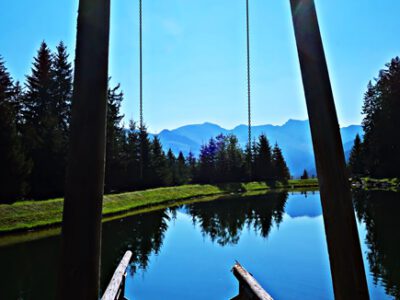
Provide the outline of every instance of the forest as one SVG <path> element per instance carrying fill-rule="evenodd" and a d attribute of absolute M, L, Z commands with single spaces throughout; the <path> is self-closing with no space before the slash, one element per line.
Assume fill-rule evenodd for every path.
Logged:
<path fill-rule="evenodd" d="M 9 203 L 22 199 L 36 199 L 40 200 L 62 196 L 64 190 L 65 172 L 68 159 L 68 153 L 73 83 L 73 71 L 66 45 L 61 41 L 54 52 L 43 41 L 32 64 L 31 70 L 24 83 L 14 82 L 6 67 L 4 60 L 0 57 L 0 186 L 0 203 Z M 186 158 L 181 152 L 177 156 L 170 150 L 165 154 L 158 136 L 150 136 L 145 126 L 139 127 L 132 119 L 126 129 L 120 109 L 124 96 L 119 84 L 108 89 L 107 131 L 105 169 L 105 193 L 111 193 L 156 187 L 180 185 L 187 183 L 212 183 L 261 181 L 273 183 L 277 181 L 286 182 L 291 176 L 281 150 L 277 144 L 272 146 L 265 135 L 261 135 L 247 148 L 242 150 L 235 135 L 219 135 L 212 138 L 202 146 L 199 157 L 195 157 L 191 152 Z"/>
<path fill-rule="evenodd" d="M 378 77 L 368 84 L 364 97 L 364 103 L 362 109 L 362 113 L 364 117 L 362 124 L 364 135 L 362 139 L 358 134 L 355 139 L 353 148 L 351 152 L 348 164 L 351 176 L 369 176 L 373 178 L 400 178 L 400 137 L 399 133 L 400 123 L 400 57 L 395 57 L 379 72 Z"/>

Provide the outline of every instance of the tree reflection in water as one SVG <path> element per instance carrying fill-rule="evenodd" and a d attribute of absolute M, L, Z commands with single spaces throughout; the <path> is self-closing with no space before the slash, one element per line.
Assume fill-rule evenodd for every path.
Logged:
<path fill-rule="evenodd" d="M 375 285 L 381 280 L 385 287 L 386 293 L 396 298 L 400 300 L 400 235 L 399 231 L 400 225 L 400 219 L 398 215 L 400 210 L 400 193 L 385 191 L 361 191 L 354 191 L 354 204 L 358 219 L 365 223 L 367 231 L 366 239 L 365 243 L 367 244 L 369 251 L 367 256 L 370 266 L 370 271 L 373 275 Z"/>
<path fill-rule="evenodd" d="M 233 197 L 210 202 L 196 203 L 187 206 L 187 211 L 192 217 L 194 224 L 199 224 L 204 235 L 208 235 L 214 243 L 215 240 L 219 245 L 223 246 L 231 244 L 237 244 L 240 238 L 241 232 L 244 228 L 252 229 L 263 237 L 267 238 L 274 220 L 277 226 L 281 223 L 288 194 L 284 192 L 282 193 L 271 193 L 255 196 L 239 197 Z"/>
<path fill-rule="evenodd" d="M 281 223 L 288 194 L 284 193 L 270 193 L 254 196 L 228 197 L 208 202 L 195 203 L 175 208 L 170 208 L 138 215 L 103 224 L 102 269 L 102 286 L 105 287 L 115 268 L 125 251 L 129 249 L 133 252 L 133 258 L 129 268 L 132 275 L 139 269 L 147 269 L 150 255 L 159 253 L 161 249 L 166 230 L 170 221 L 176 214 L 177 210 L 181 210 L 191 215 L 194 225 L 198 224 L 203 234 L 208 236 L 222 246 L 238 243 L 243 228 L 250 228 L 259 233 L 262 237 L 267 238 L 273 224 L 279 225 Z"/>
<path fill-rule="evenodd" d="M 141 214 L 111 222 L 103 225 L 102 267 L 102 285 L 104 288 L 110 278 L 111 278 L 115 268 L 118 264 L 121 258 L 127 250 L 131 250 L 133 254 L 130 269 L 132 276 L 138 268 L 146 269 L 149 262 L 149 256 L 152 254 L 158 254 L 162 246 L 165 233 L 168 228 L 168 224 L 170 220 L 170 216 L 169 211 L 174 209 L 163 209 L 157 211 Z"/>

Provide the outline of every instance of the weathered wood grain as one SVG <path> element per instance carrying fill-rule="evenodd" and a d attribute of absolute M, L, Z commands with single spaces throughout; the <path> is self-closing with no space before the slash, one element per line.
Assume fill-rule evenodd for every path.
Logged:
<path fill-rule="evenodd" d="M 239 283 L 239 295 L 233 298 L 232 300 L 248 300 L 252 299 L 267 300 L 273 300 L 273 298 L 266 292 L 252 275 L 243 267 L 237 262 L 232 269 L 234 276 L 238 279 Z"/>
<path fill-rule="evenodd" d="M 132 256 L 132 252 L 131 251 L 127 251 L 123 257 L 115 271 L 111 280 L 106 290 L 101 299 L 104 300 L 116 300 L 121 299 L 124 295 L 124 290 L 123 292 L 124 287 L 126 270 L 128 266 Z"/>

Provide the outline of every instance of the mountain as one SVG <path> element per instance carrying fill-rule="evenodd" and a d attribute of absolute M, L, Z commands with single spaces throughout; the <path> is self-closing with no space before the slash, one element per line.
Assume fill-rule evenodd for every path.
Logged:
<path fill-rule="evenodd" d="M 309 174 L 315 174 L 315 167 L 311 136 L 308 119 L 307 121 L 289 119 L 284 125 L 258 125 L 252 127 L 252 134 L 255 139 L 262 133 L 266 134 L 271 144 L 277 142 L 280 146 L 286 159 L 291 172 L 295 176 L 301 175 L 304 169 L 308 170 Z M 206 143 L 211 137 L 215 137 L 219 134 L 235 134 L 243 148 L 247 142 L 247 125 L 241 125 L 229 130 L 212 123 L 203 123 L 183 126 L 173 130 L 163 130 L 158 135 L 166 152 L 170 147 L 176 155 L 181 151 L 186 155 L 191 151 L 197 156 L 202 145 Z M 362 136 L 362 128 L 358 125 L 352 125 L 350 126 L 341 128 L 342 141 L 346 156 L 347 158 L 353 145 L 353 141 L 357 133 Z"/>

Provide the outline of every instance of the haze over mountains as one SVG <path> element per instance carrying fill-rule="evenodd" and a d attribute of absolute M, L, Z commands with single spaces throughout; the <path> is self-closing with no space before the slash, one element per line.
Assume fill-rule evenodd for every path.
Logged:
<path fill-rule="evenodd" d="M 297 176 L 301 175 L 304 169 L 307 169 L 311 175 L 316 173 L 309 124 L 308 120 L 303 121 L 290 119 L 284 125 L 258 125 L 252 127 L 253 138 L 257 138 L 262 133 L 266 134 L 272 146 L 276 141 L 282 149 L 282 150 L 292 175 Z M 163 130 L 158 135 L 166 152 L 170 147 L 174 153 L 178 154 L 181 150 L 186 156 L 191 150 L 196 157 L 199 154 L 201 146 L 207 142 L 211 137 L 215 137 L 219 134 L 235 134 L 243 148 L 247 142 L 247 125 L 240 125 L 230 130 L 220 127 L 219 125 L 206 122 L 202 124 L 196 124 L 183 126 L 172 130 Z M 342 139 L 345 153 L 347 157 L 352 147 L 354 139 L 357 133 L 362 134 L 362 129 L 360 125 L 353 125 L 341 128 Z"/>

